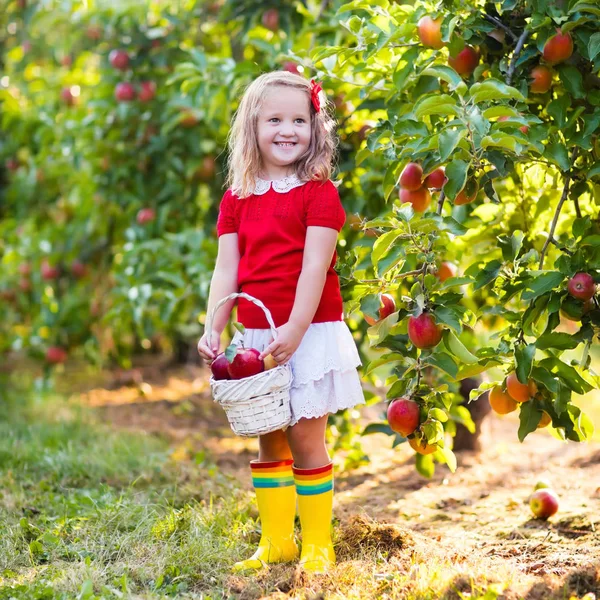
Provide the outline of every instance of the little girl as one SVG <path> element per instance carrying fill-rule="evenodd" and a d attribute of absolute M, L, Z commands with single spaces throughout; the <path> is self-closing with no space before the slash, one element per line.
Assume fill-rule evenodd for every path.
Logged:
<path fill-rule="evenodd" d="M 235 564 L 234 570 L 259 568 L 267 563 L 291 561 L 299 556 L 294 536 L 294 522 L 297 505 L 302 529 L 302 551 L 299 563 L 308 571 L 322 574 L 336 561 L 330 536 L 333 494 L 333 466 L 324 441 L 328 415 L 365 402 L 357 370 L 361 362 L 351 333 L 343 319 L 343 306 L 335 264 L 337 235 L 346 220 L 336 187 L 330 180 L 335 144 L 333 122 L 321 105 L 322 87 L 295 74 L 279 71 L 261 75 L 246 89 L 233 121 L 229 141 L 228 188 L 221 202 L 217 225 L 219 239 L 218 254 L 206 311 L 211 312 L 218 300 L 240 290 L 260 299 L 272 314 L 279 335 L 274 341 L 263 311 L 246 299 L 239 299 L 237 318 L 246 328 L 243 336 L 237 332 L 232 343 L 243 340 L 244 346 L 259 350 L 263 359 L 270 354 L 278 364 L 290 363 L 293 375 L 291 394 L 292 423 L 287 429 L 259 436 L 259 458 L 250 464 L 263 531 L 258 549 L 251 558 Z M 205 334 L 198 343 L 199 354 L 210 363 L 219 354 L 221 336 L 235 301 L 229 301 L 214 316 L 212 340 Z"/>

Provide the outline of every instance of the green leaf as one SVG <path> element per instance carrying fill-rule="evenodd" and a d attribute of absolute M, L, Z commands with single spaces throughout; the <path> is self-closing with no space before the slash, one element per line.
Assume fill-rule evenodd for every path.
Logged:
<path fill-rule="evenodd" d="M 555 288 L 562 283 L 564 279 L 564 275 L 559 272 L 545 272 L 544 274 L 538 275 L 527 283 L 521 297 L 525 301 L 530 301 L 546 293 Z"/>
<path fill-rule="evenodd" d="M 467 87 L 465 83 L 455 70 L 448 66 L 436 64 L 423 71 L 422 75 L 434 77 L 441 79 L 449 84 L 448 89 L 451 91 L 456 91 L 461 96 L 465 94 L 467 90 Z"/>
<path fill-rule="evenodd" d="M 509 261 L 514 261 L 517 257 L 522 247 L 524 237 L 524 233 L 519 230 L 515 230 L 511 236 L 499 236 L 498 239 L 500 247 L 501 247 L 504 260 Z"/>
<path fill-rule="evenodd" d="M 558 358 L 550 357 L 539 362 L 539 366 L 546 369 L 552 373 L 557 374 L 566 385 L 577 394 L 584 394 L 592 390 L 594 388 L 578 374 L 575 368 L 563 362 Z"/>
<path fill-rule="evenodd" d="M 394 72 L 392 78 L 396 90 L 401 91 L 403 90 L 409 78 L 415 71 L 416 58 L 418 58 L 420 50 L 417 48 L 411 48 L 400 57 L 397 64 Z"/>
<path fill-rule="evenodd" d="M 414 113 L 419 119 L 425 116 L 434 114 L 437 115 L 457 115 L 459 112 L 456 106 L 456 100 L 450 96 L 445 94 L 440 95 L 426 96 L 425 98 L 418 102 L 414 108 Z"/>
<path fill-rule="evenodd" d="M 443 461 L 447 464 L 449 469 L 453 474 L 456 470 L 457 466 L 457 460 L 455 455 L 451 449 L 446 447 L 442 447 L 444 448 L 440 448 L 435 452 L 443 457 Z"/>
<path fill-rule="evenodd" d="M 445 411 L 439 408 L 433 407 L 435 408 L 430 409 L 429 412 L 429 417 L 433 419 L 435 419 L 443 423 L 448 421 L 449 417 Z"/>
<path fill-rule="evenodd" d="M 551 349 L 564 350 L 576 348 L 581 342 L 574 336 L 570 334 L 561 332 L 552 332 L 544 335 L 539 338 L 536 343 L 536 347 L 541 350 Z"/>
<path fill-rule="evenodd" d="M 542 411 L 533 401 L 529 401 L 520 404 L 520 415 L 519 413 L 520 425 L 518 431 L 518 438 L 522 443 L 526 436 L 536 430 L 542 416 Z"/>
<path fill-rule="evenodd" d="M 471 86 L 470 90 L 470 94 L 476 104 L 477 103 L 489 100 L 512 99 L 525 102 L 525 98 L 518 90 L 496 79 L 490 78 L 481 83 L 476 83 Z"/>
<path fill-rule="evenodd" d="M 436 322 L 446 325 L 454 330 L 460 334 L 462 330 L 460 319 L 460 313 L 447 306 L 437 306 L 433 311 L 434 317 L 435 315 Z"/>
<path fill-rule="evenodd" d="M 571 65 L 563 65 L 565 64 L 556 66 L 559 73 L 560 78 L 567 91 L 576 99 L 584 98 L 586 94 L 583 85 L 583 79 L 582 75 L 578 69 Z"/>
<path fill-rule="evenodd" d="M 236 355 L 237 353 L 237 345 L 233 344 L 232 344 L 227 347 L 225 351 L 225 355 L 229 363 L 231 363 Z"/>
<path fill-rule="evenodd" d="M 445 174 L 448 180 L 444 185 L 443 189 L 447 198 L 454 200 L 456 196 L 464 187 L 466 183 L 469 164 L 463 160 L 455 159 L 448 164 L 445 170 Z"/>
<path fill-rule="evenodd" d="M 586 174 L 587 179 L 592 179 L 590 178 L 596 177 L 600 175 L 600 161 L 598 161 L 588 170 L 587 175 Z"/>
<path fill-rule="evenodd" d="M 501 104 L 485 109 L 482 113 L 485 118 L 489 119 L 502 116 L 506 116 L 518 118 L 522 115 L 520 112 L 511 106 Z"/>
<path fill-rule="evenodd" d="M 416 454 L 416 469 L 423 477 L 430 478 L 432 477 L 435 471 L 435 466 L 434 461 L 431 455 L 426 455 Z"/>
<path fill-rule="evenodd" d="M 233 324 L 236 329 L 243 335 L 245 334 L 246 330 L 245 326 L 241 323 L 238 322 L 234 322 Z"/>
<path fill-rule="evenodd" d="M 380 319 L 379 318 L 379 310 L 381 306 L 381 301 L 379 293 L 374 293 L 363 297 L 360 302 L 360 309 L 363 314 L 368 316 L 376 320 Z"/>
<path fill-rule="evenodd" d="M 599 53 L 600 55 L 600 33 L 594 33 L 590 38 L 588 44 L 588 50 L 590 61 L 594 62 Z"/>
<path fill-rule="evenodd" d="M 476 290 L 480 289 L 487 285 L 496 279 L 502 267 L 502 262 L 498 260 L 494 260 L 485 265 L 483 269 L 480 270 L 475 280 L 474 284 L 473 289 Z"/>
<path fill-rule="evenodd" d="M 448 129 L 439 134 L 438 139 L 438 145 L 440 156 L 440 160 L 445 163 L 446 161 L 455 149 L 461 139 L 465 136 L 466 132 L 465 127 L 460 129 Z"/>
<path fill-rule="evenodd" d="M 396 435 L 396 431 L 392 430 L 389 424 L 382 422 L 377 423 L 369 423 L 361 433 L 362 436 L 369 435 L 377 433 L 383 433 L 392 436 Z"/>
<path fill-rule="evenodd" d="M 526 345 L 520 344 L 515 350 L 516 371 L 518 380 L 522 383 L 527 383 L 531 373 L 536 350 L 536 344 L 530 344 Z"/>
<path fill-rule="evenodd" d="M 482 139 L 480 144 L 482 148 L 498 147 L 509 150 L 513 152 L 517 152 L 517 145 L 520 141 L 512 135 L 496 133 L 491 136 L 484 136 Z"/>
<path fill-rule="evenodd" d="M 422 361 L 425 363 L 435 367 L 447 373 L 454 379 L 458 373 L 458 366 L 450 355 L 443 352 L 437 352 L 429 356 Z"/>
<path fill-rule="evenodd" d="M 399 235 L 401 235 L 402 231 L 398 229 L 389 231 L 377 238 L 373 246 L 373 250 L 371 256 L 372 263 L 377 271 L 378 268 L 379 261 L 387 255 L 391 251 L 393 246 Z"/>
<path fill-rule="evenodd" d="M 544 154 L 560 167 L 561 170 L 565 172 L 569 170 L 571 166 L 569 155 L 566 147 L 562 143 L 557 142 L 546 145 Z"/>
<path fill-rule="evenodd" d="M 391 352 L 393 353 L 387 353 L 376 359 L 369 362 L 364 371 L 365 376 L 370 373 L 379 367 L 385 364 L 392 362 L 396 362 L 401 360 L 404 358 L 402 354 Z"/>

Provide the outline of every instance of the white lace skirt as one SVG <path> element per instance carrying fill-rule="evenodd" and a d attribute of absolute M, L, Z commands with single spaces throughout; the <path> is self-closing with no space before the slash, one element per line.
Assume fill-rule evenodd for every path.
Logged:
<path fill-rule="evenodd" d="M 356 344 L 345 321 L 332 321 L 321 323 L 314 323 L 309 326 L 298 348 L 289 361 L 294 378 L 290 393 L 292 417 L 291 426 L 303 418 L 316 418 L 361 404 L 365 401 L 357 368 L 361 363 Z M 270 329 L 246 329 L 243 339 L 244 346 L 264 350 L 273 339 Z M 237 344 L 243 335 L 237 331 L 232 341 Z"/>

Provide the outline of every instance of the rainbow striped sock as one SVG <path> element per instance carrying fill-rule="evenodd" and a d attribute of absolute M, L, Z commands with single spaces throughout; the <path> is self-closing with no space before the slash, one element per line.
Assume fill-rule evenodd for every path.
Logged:
<path fill-rule="evenodd" d="M 297 495 L 305 496 L 321 494 L 327 492 L 332 491 L 334 486 L 333 479 L 333 462 L 327 465 L 312 469 L 300 469 L 293 466 L 293 471 L 296 484 Z"/>
<path fill-rule="evenodd" d="M 288 460 L 265 462 L 253 461 L 250 463 L 254 488 L 274 488 L 294 486 L 294 478 L 292 470 L 293 459 Z"/>

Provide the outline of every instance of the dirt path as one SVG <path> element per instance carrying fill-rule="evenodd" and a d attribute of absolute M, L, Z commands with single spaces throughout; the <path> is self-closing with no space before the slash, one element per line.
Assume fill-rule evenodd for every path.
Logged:
<path fill-rule="evenodd" d="M 461 564 L 475 576 L 490 574 L 499 581 L 509 582 L 528 600 L 547 598 L 556 585 L 567 583 L 578 594 L 593 592 L 600 598 L 600 444 L 564 444 L 545 432 L 531 434 L 522 445 L 516 439 L 516 420 L 491 416 L 486 422 L 484 451 L 479 454 L 462 453 L 459 457 L 459 468 L 455 474 L 440 466 L 430 481 L 415 471 L 412 451 L 407 446 L 392 450 L 389 438 L 383 435 L 367 436 L 363 441 L 372 463 L 336 478 L 335 516 L 344 524 L 357 514 L 378 522 L 399 524 L 431 544 L 432 551 L 445 556 L 449 563 Z M 205 371 L 195 368 L 166 371 L 149 366 L 138 371 L 113 375 L 109 387 L 97 387 L 80 394 L 84 403 L 96 407 L 106 420 L 119 427 L 144 430 L 168 436 L 179 458 L 193 457 L 199 451 L 221 469 L 236 476 L 243 486 L 250 488 L 248 462 L 256 454 L 256 441 L 233 437 L 222 411 L 211 400 Z M 543 477 L 550 481 L 561 499 L 560 512 L 547 523 L 532 519 L 527 500 L 536 481 Z"/>

